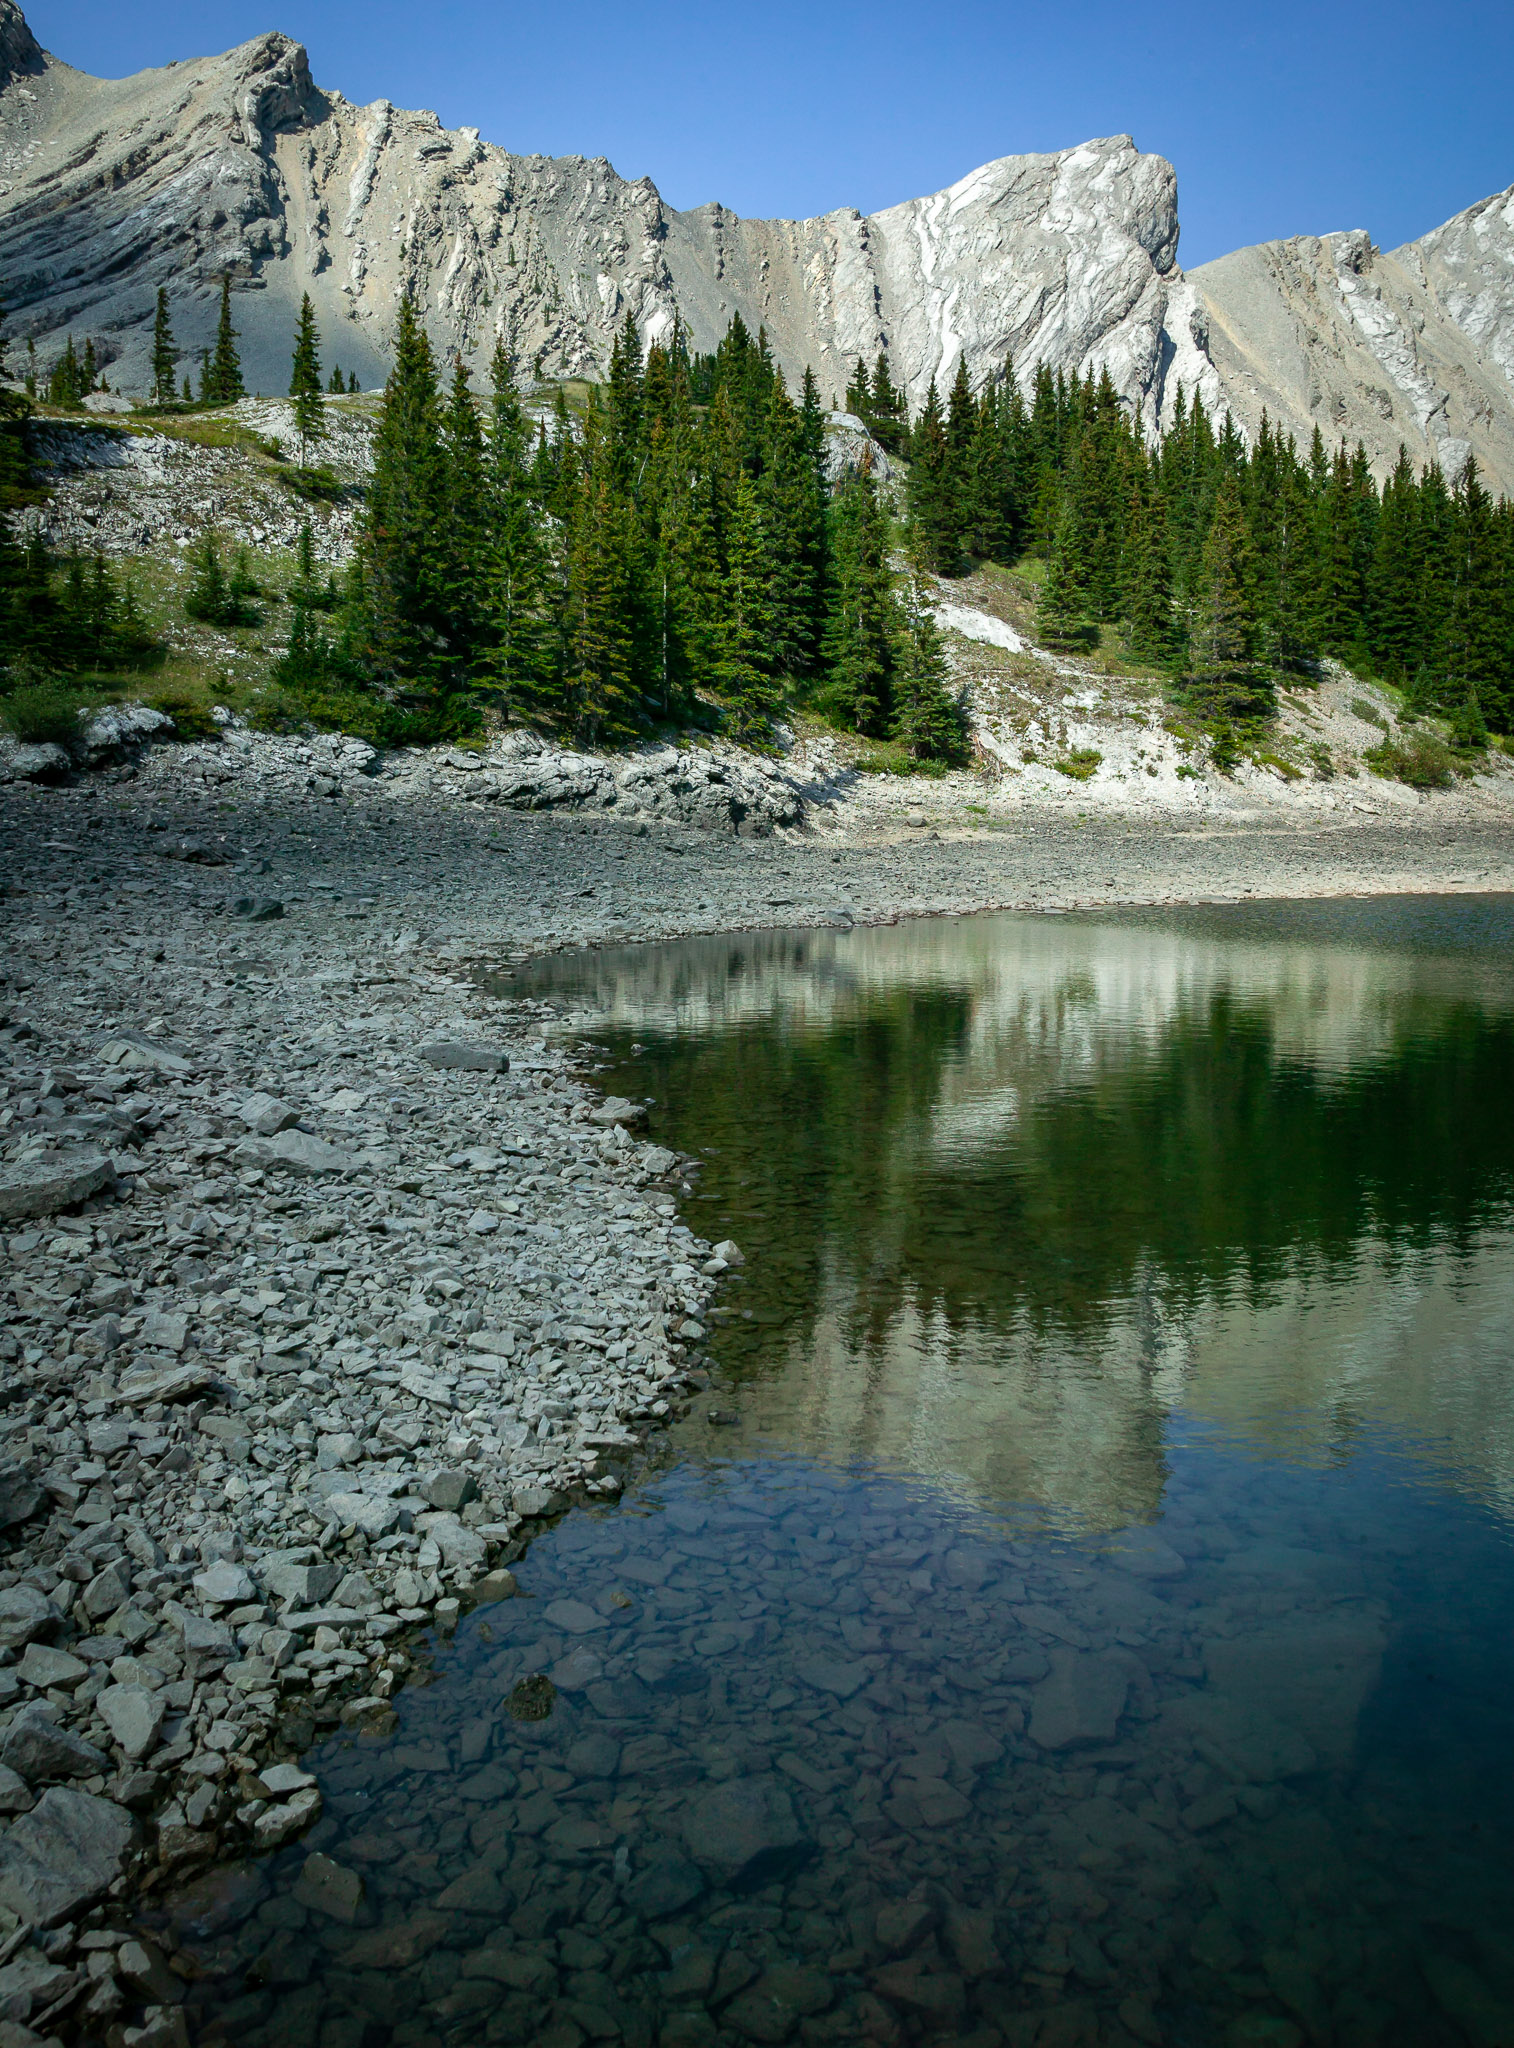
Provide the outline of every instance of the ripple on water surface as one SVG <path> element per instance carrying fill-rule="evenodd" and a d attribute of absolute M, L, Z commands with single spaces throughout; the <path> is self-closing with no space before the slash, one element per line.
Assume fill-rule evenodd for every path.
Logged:
<path fill-rule="evenodd" d="M 520 1564 L 522 1598 L 474 1612 L 381 1739 L 342 1734 L 313 1751 L 326 1816 L 297 1848 L 190 1886 L 162 1911 L 186 1958 L 196 2039 L 333 2048 L 760 2042 L 1059 2044 L 1514 2044 L 1511 1824 L 1514 1255 L 1509 1234 L 1514 1085 L 1514 919 L 1503 902 L 1462 900 L 1077 919 L 994 918 L 857 933 L 755 935 L 552 964 L 549 985 L 592 1019 L 619 1088 L 657 1097 L 654 1136 L 704 1158 L 690 1224 L 748 1250 L 710 1349 L 736 1431 L 685 1422 L 620 1509 L 570 1514 Z M 551 1713 L 517 1719 L 523 1677 L 550 1679 Z"/>

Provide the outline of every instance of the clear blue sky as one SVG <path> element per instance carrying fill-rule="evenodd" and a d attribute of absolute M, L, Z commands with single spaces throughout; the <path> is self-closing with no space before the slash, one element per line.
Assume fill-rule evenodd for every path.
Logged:
<path fill-rule="evenodd" d="M 229 46 L 274 27 L 306 42 L 317 81 L 361 103 L 383 95 L 519 151 L 606 156 L 628 178 L 648 174 L 676 207 L 718 199 L 745 215 L 808 216 L 848 203 L 868 211 L 940 188 L 987 159 L 1124 132 L 1176 164 L 1186 265 L 1274 236 L 1363 226 L 1387 249 L 1514 181 L 1514 5 L 1506 0 L 1443 0 L 1441 5 L 1319 0 L 1157 7 L 1060 0 L 961 0 L 961 4 L 694 4 L 694 0 L 568 0 L 231 0 L 207 8 L 201 0 L 22 0 L 39 41 L 77 67 L 108 76 Z"/>

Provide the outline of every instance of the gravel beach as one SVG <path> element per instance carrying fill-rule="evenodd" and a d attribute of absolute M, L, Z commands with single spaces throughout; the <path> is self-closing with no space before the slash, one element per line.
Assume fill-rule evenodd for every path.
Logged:
<path fill-rule="evenodd" d="M 641 1442 L 700 1388 L 704 1309 L 741 1249 L 697 1242 L 677 1217 L 683 1161 L 637 1136 L 641 1104 L 601 1100 L 562 1035 L 562 1006 L 489 995 L 477 973 L 561 948 L 777 925 L 834 925 L 970 910 L 1514 888 L 1514 822 L 1451 795 L 1388 818 L 1261 809 L 1173 819 L 1030 809 L 982 828 L 952 809 L 882 815 L 842 805 L 800 827 L 784 804 L 687 802 L 673 818 L 479 805 L 471 766 L 383 772 L 360 745 L 241 739 L 239 745 L 157 749 L 127 774 L 0 790 L 3 948 L 0 1213 L 7 1235 L 0 1458 L 0 1814 L 0 2045 L 108 2034 L 133 2048 L 183 2040 L 169 1965 L 131 1926 L 131 1906 L 219 1857 L 293 1840 L 320 1810 L 297 1754 L 337 1721 L 382 1727 L 421 1627 L 445 1631 L 470 1602 L 510 1597 L 510 1568 L 537 1526 L 572 1501 L 617 1494 Z"/>

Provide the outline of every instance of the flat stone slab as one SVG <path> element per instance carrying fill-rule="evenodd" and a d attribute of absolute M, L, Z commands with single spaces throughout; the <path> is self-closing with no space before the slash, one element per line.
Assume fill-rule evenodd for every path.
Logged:
<path fill-rule="evenodd" d="M 1101 1653 L 1065 1649 L 1051 1652 L 1051 1672 L 1032 1693 L 1031 1739 L 1044 1749 L 1062 1749 L 1113 1742 L 1129 1691 L 1129 1671 L 1122 1662 Z"/>
<path fill-rule="evenodd" d="M 50 1927 L 60 1924 L 100 1897 L 120 1873 L 135 1830 L 130 1813 L 106 1799 L 71 1788 L 53 1787 L 45 1792 L 32 1811 L 15 1820 L 0 1842 L 0 1899 L 29 1924 Z"/>
<path fill-rule="evenodd" d="M 46 1216 L 76 1205 L 109 1186 L 115 1178 L 114 1162 L 110 1157 L 93 1150 L 57 1153 L 31 1161 L 0 1167 L 0 1221 Z"/>

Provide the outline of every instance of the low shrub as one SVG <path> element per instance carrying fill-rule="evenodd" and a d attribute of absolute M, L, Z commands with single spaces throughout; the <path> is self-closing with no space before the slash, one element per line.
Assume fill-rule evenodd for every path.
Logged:
<path fill-rule="evenodd" d="M 67 746 L 78 740 L 80 713 L 87 701 L 78 690 L 58 682 L 44 681 L 22 685 L 0 698 L 0 720 L 15 739 L 25 743 L 51 743 Z"/>
<path fill-rule="evenodd" d="M 904 748 L 885 742 L 877 745 L 857 758 L 854 765 L 862 773 L 901 776 L 924 776 L 931 779 L 940 779 L 948 773 L 947 763 L 935 760 L 914 758 Z"/>
<path fill-rule="evenodd" d="M 1104 758 L 1101 752 L 1092 748 L 1081 748 L 1073 750 L 1052 764 L 1060 774 L 1079 781 L 1088 781 L 1093 777 Z"/>
<path fill-rule="evenodd" d="M 343 497 L 346 486 L 334 470 L 324 464 L 282 468 L 279 473 L 281 480 L 293 492 L 306 501 L 319 502 L 335 502 Z"/>
<path fill-rule="evenodd" d="M 1449 747 L 1434 734 L 1416 732 L 1406 737 L 1390 738 L 1364 752 L 1363 759 L 1373 772 L 1387 779 L 1397 779 L 1416 789 L 1444 788 L 1452 783 L 1456 770 L 1456 761 Z"/>

